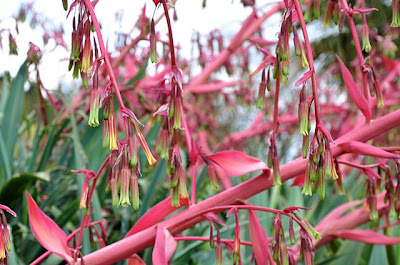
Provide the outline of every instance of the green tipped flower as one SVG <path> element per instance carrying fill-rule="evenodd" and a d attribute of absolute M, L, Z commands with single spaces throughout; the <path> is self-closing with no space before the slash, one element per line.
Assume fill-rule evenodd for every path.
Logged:
<path fill-rule="evenodd" d="M 110 181 L 111 190 L 112 196 L 112 206 L 114 207 L 118 207 L 120 202 L 118 197 L 117 180 L 114 178 L 113 177 Z"/>
<path fill-rule="evenodd" d="M 262 79 L 260 83 L 259 88 L 257 100 L 256 107 L 259 109 L 264 109 L 265 107 L 265 92 L 267 85 L 265 78 L 265 67 L 262 72 Z"/>
<path fill-rule="evenodd" d="M 372 47 L 370 43 L 369 36 L 369 29 L 367 23 L 366 15 L 364 14 L 362 14 L 363 21 L 362 28 L 362 49 L 366 52 L 370 52 L 372 48 Z"/>
<path fill-rule="evenodd" d="M 120 195 L 120 199 L 119 203 L 124 207 L 127 207 L 131 205 L 130 203 L 129 196 L 129 188 L 130 176 L 130 172 L 128 168 L 123 168 L 120 173 L 121 175 L 120 180 L 121 178 L 120 184 L 120 188 L 121 190 Z"/>
<path fill-rule="evenodd" d="M 154 19 L 152 19 L 151 22 L 150 40 L 150 58 L 152 63 L 156 63 L 158 59 L 157 58 L 156 43 L 156 39 L 155 26 Z"/>
<path fill-rule="evenodd" d="M 393 13 L 391 27 L 400 27 L 400 9 L 399 11 L 400 5 L 400 0 L 392 0 L 392 15 Z"/>
<path fill-rule="evenodd" d="M 91 91 L 90 96 L 90 113 L 89 118 L 88 125 L 92 127 L 97 127 L 99 124 L 99 112 L 100 104 L 99 93 L 97 88 L 93 88 Z"/>
<path fill-rule="evenodd" d="M 68 9 L 68 0 L 62 0 L 63 7 L 66 12 Z"/>

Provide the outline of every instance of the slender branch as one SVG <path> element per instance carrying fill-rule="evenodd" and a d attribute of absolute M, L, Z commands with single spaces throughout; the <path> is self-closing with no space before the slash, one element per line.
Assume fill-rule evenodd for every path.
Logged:
<path fill-rule="evenodd" d="M 121 109 L 125 108 L 119 87 L 110 61 L 109 55 L 105 48 L 104 42 L 102 36 L 100 26 L 98 22 L 97 18 L 90 0 L 83 0 L 87 9 L 90 14 L 98 39 L 98 41 L 101 53 L 104 58 L 104 59 L 109 76 L 112 84 L 114 88 L 115 93 Z"/>
<path fill-rule="evenodd" d="M 206 241 L 204 242 L 210 241 L 210 238 L 206 237 L 196 236 L 175 236 L 175 240 L 180 241 Z M 252 246 L 252 242 L 244 241 L 241 240 L 240 243 L 241 245 L 250 246 L 250 247 Z M 232 240 L 224 239 L 220 239 L 220 242 L 223 243 L 228 243 L 233 244 L 234 241 Z M 217 240 L 218 239 L 214 238 L 214 241 L 217 242 Z"/>
<path fill-rule="evenodd" d="M 175 49 L 172 32 L 171 23 L 168 11 L 168 6 L 167 8 L 166 0 L 161 0 L 161 1 L 163 5 L 165 15 L 167 22 L 169 38 L 169 42 L 171 57 L 171 67 L 173 70 L 176 66 Z"/>

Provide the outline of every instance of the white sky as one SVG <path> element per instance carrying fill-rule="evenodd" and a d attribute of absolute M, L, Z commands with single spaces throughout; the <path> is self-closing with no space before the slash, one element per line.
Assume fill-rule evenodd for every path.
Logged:
<path fill-rule="evenodd" d="M 242 22 L 251 12 L 251 7 L 244 8 L 239 0 L 208 0 L 206 9 L 201 9 L 202 0 L 178 0 L 176 6 L 178 21 L 173 24 L 174 42 L 184 48 L 181 53 L 185 58 L 190 56 L 191 39 L 195 30 L 205 34 L 216 28 L 220 28 L 225 36 L 230 37 L 240 28 Z M 128 1 L 124 0 L 100 0 L 95 9 L 97 15 L 101 25 L 104 41 L 108 43 L 109 48 L 112 52 L 115 39 L 114 31 L 129 32 L 137 20 L 145 3 L 147 7 L 147 16 L 151 17 L 155 7 L 151 0 Z M 64 59 L 69 57 L 69 52 L 62 48 L 58 48 L 53 51 L 46 51 L 39 68 L 44 86 L 49 89 L 54 89 L 61 83 L 71 83 L 72 75 L 68 70 L 68 61 Z M 8 56 L 8 34 L 2 34 L 3 50 L 0 50 L 0 73 L 9 70 L 14 77 L 25 58 L 29 42 L 33 42 L 39 46 L 43 47 L 42 33 L 32 29 L 27 25 L 20 24 L 20 34 L 17 38 L 19 56 Z M 61 0 L 36 0 L 34 6 L 39 12 L 53 21 L 54 25 L 63 25 L 65 32 L 65 41 L 70 46 L 71 21 L 73 13 L 66 20 L 66 12 L 63 10 Z M 14 28 L 15 24 L 10 17 L 17 14 L 20 4 L 28 1 L 20 1 L 0 0 L 0 28 Z M 162 37 L 166 38 L 167 27 L 164 21 L 156 26 L 156 30 L 160 32 Z M 258 7 L 274 3 L 277 0 L 258 0 Z M 117 12 L 123 14 L 121 23 L 116 23 L 115 16 Z M 158 8 L 155 18 L 163 12 L 163 8 Z M 274 23 L 280 23 L 278 18 Z M 49 48 L 55 46 L 50 44 Z M 73 2 L 69 0 L 69 5 Z"/>

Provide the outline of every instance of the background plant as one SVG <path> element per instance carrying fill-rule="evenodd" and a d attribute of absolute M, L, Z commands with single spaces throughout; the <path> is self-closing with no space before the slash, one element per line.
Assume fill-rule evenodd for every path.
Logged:
<path fill-rule="evenodd" d="M 170 22 L 179 16 L 179 4 L 154 1 L 160 10 L 161 17 L 147 18 L 144 10 L 156 7 L 149 1 L 130 33 L 118 33 L 117 53 L 108 54 L 94 7 L 103 3 L 86 1 L 62 2 L 72 26 L 72 45 L 66 44 L 62 30 L 50 27 L 45 17 L 37 13 L 34 4 L 23 5 L 15 18 L 15 28 L 1 29 L 2 43 L 11 55 L 18 53 L 16 37 L 18 27 L 26 23 L 43 29 L 43 48 L 31 43 L 26 60 L 14 78 L 5 72 L 1 79 L 1 180 L 0 202 L 17 212 L 17 218 L 8 218 L 13 246 L 7 257 L 9 264 L 63 263 L 60 257 L 71 263 L 83 258 L 86 264 L 109 264 L 120 262 L 166 264 L 170 258 L 172 264 L 247 263 L 267 264 L 272 263 L 295 264 L 302 257 L 304 263 L 369 264 L 379 263 L 397 264 L 399 197 L 398 153 L 400 113 L 398 109 L 398 1 L 389 6 L 383 1 L 326 1 L 312 0 L 301 3 L 295 0 L 264 5 L 243 0 L 243 9 L 253 9 L 236 34 L 229 38 L 223 30 L 215 30 L 206 35 L 194 34 L 193 48 L 196 52 L 193 58 L 183 58 L 173 38 L 174 24 Z M 38 65 L 54 43 L 68 50 L 71 74 L 79 80 L 79 90 L 50 91 L 43 86 Z M 265 29 L 273 15 L 279 15 L 281 23 L 272 33 Z M 58 236 L 46 237 L 37 226 L 44 227 Z M 325 26 L 326 32 L 320 39 L 314 31 Z M 168 35 L 157 34 L 161 27 L 168 28 Z"/>

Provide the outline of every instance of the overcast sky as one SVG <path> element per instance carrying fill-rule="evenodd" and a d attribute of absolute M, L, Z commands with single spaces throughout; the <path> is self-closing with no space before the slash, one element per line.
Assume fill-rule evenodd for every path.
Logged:
<path fill-rule="evenodd" d="M 186 48 L 182 50 L 184 57 L 190 56 L 191 39 L 195 30 L 205 34 L 216 28 L 222 29 L 224 35 L 230 36 L 241 27 L 241 22 L 251 13 L 251 8 L 244 8 L 239 0 L 208 0 L 206 9 L 201 8 L 202 0 L 178 0 L 176 6 L 178 21 L 173 24 L 174 39 L 176 44 Z M 102 26 L 103 39 L 108 43 L 109 48 L 112 52 L 115 39 L 114 31 L 129 32 L 140 14 L 142 7 L 146 2 L 148 18 L 152 16 L 155 6 L 151 0 L 138 0 L 134 1 L 118 0 L 100 0 L 95 9 L 97 15 Z M 33 30 L 27 25 L 20 25 L 20 34 L 17 38 L 19 56 L 8 56 L 8 35 L 2 34 L 3 50 L 0 50 L 0 72 L 9 71 L 14 76 L 25 58 L 28 47 L 30 41 L 41 47 L 43 44 L 41 31 Z M 58 48 L 50 52 L 46 52 L 42 59 L 40 67 L 42 80 L 46 88 L 53 89 L 60 83 L 70 82 L 72 80 L 71 73 L 67 70 L 69 52 L 62 48 Z M 66 12 L 63 10 L 61 0 L 35 0 L 35 10 L 52 20 L 55 25 L 64 25 L 66 43 L 70 44 L 71 21 L 72 17 L 66 18 Z M 28 1 L 18 1 L 0 0 L 0 28 L 14 28 L 15 24 L 10 17 L 18 13 L 20 4 Z M 155 28 L 162 34 L 166 34 L 167 27 L 164 21 Z M 273 4 L 276 0 L 258 0 L 258 5 Z M 117 23 L 115 17 L 117 13 L 122 14 L 122 21 Z M 160 7 L 156 13 L 156 17 L 164 11 Z"/>

